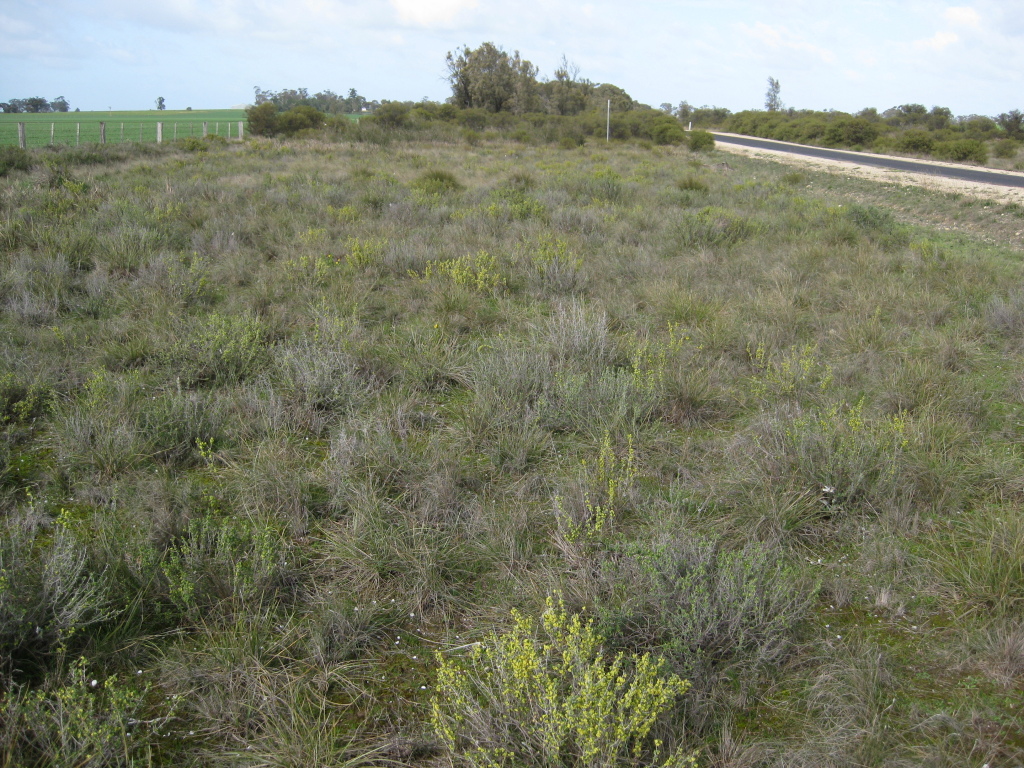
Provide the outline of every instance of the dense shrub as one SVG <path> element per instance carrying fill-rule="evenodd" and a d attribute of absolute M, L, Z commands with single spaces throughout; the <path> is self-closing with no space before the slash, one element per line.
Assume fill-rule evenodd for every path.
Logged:
<path fill-rule="evenodd" d="M 410 110 L 408 106 L 398 102 L 389 102 L 381 105 L 369 119 L 385 128 L 402 128 L 407 126 L 410 121 Z"/>
<path fill-rule="evenodd" d="M 18 170 L 27 171 L 32 167 L 31 157 L 28 152 L 17 147 L 6 146 L 0 148 L 0 178 L 6 175 L 13 170 Z"/>
<path fill-rule="evenodd" d="M 247 108 L 248 129 L 251 134 L 257 136 L 272 136 L 276 134 L 277 130 L 277 106 L 271 102 L 266 102 L 260 105 Z"/>
<path fill-rule="evenodd" d="M 713 150 L 715 146 L 714 136 L 710 132 L 699 130 L 689 132 L 689 147 L 691 151 L 698 152 L 709 152 Z"/>
<path fill-rule="evenodd" d="M 1015 157 L 1020 148 L 1021 143 L 1013 139 L 1004 139 L 997 142 L 992 153 L 998 158 L 1007 159 Z"/>
<path fill-rule="evenodd" d="M 651 137 L 654 143 L 662 145 L 673 144 L 680 144 L 686 141 L 687 137 L 686 133 L 676 119 L 666 116 L 655 121 L 651 129 Z"/>
<path fill-rule="evenodd" d="M 823 143 L 835 146 L 850 146 L 854 147 L 870 145 L 879 135 L 879 130 L 878 126 L 864 119 L 856 118 L 854 119 L 838 119 L 829 124 L 824 133 Z"/>
<path fill-rule="evenodd" d="M 934 139 L 929 133 L 919 130 L 908 130 L 899 135 L 895 140 L 894 147 L 897 151 L 915 154 L 930 154 L 934 147 Z"/>
<path fill-rule="evenodd" d="M 949 160 L 956 162 L 971 162 L 984 165 L 988 160 L 988 153 L 986 145 L 977 139 L 959 139 L 959 140 L 937 143 L 933 150 L 934 156 L 940 159 Z"/>

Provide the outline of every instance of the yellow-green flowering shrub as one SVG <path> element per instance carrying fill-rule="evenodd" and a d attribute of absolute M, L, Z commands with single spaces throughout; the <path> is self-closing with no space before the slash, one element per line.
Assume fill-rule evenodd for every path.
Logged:
<path fill-rule="evenodd" d="M 603 638 L 595 632 L 591 621 L 567 611 L 563 602 L 549 597 L 540 623 L 513 610 L 513 625 L 507 632 L 491 634 L 465 657 L 447 657 L 439 652 L 438 683 L 431 704 L 432 726 L 458 765 L 493 768 L 516 766 L 600 768 L 625 765 L 678 767 L 695 765 L 695 757 L 680 747 L 671 752 L 651 733 L 658 719 L 690 685 L 676 675 L 663 674 L 663 659 L 622 653 L 609 658 L 602 650 Z"/>

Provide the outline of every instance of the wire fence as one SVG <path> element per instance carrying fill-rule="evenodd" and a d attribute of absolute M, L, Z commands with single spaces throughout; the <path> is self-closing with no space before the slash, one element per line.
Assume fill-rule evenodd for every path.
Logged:
<path fill-rule="evenodd" d="M 148 143 L 172 141 L 189 137 L 219 136 L 232 140 L 243 138 L 246 130 L 245 121 L 154 121 L 150 120 L 100 121 L 75 121 L 63 120 L 48 122 L 36 120 L 18 123 L 6 121 L 0 122 L 0 146 L 39 147 L 53 145 L 65 145 L 76 146 L 93 143 Z"/>

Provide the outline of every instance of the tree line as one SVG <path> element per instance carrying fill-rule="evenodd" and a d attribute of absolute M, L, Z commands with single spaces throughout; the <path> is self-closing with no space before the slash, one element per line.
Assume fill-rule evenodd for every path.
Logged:
<path fill-rule="evenodd" d="M 258 86 L 254 86 L 254 105 L 272 104 L 280 111 L 286 111 L 298 106 L 306 106 L 328 115 L 371 113 L 380 106 L 380 102 L 370 100 L 358 94 L 355 88 L 349 88 L 347 96 L 341 96 L 328 89 L 311 95 L 306 88 L 290 89 L 283 89 L 279 91 L 263 90 Z"/>
<path fill-rule="evenodd" d="M 4 113 L 37 113 L 66 112 L 70 111 L 70 106 L 67 100 L 61 95 L 51 101 L 41 97 L 32 97 L 21 99 L 11 99 L 5 102 L 0 102 L 0 109 Z"/>

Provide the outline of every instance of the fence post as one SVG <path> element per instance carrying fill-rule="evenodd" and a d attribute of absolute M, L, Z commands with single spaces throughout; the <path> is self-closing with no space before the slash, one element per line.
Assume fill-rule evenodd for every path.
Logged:
<path fill-rule="evenodd" d="M 243 121 L 238 121 L 238 133 L 237 137 L 239 141 L 243 139 Z"/>
<path fill-rule="evenodd" d="M 51 122 L 51 126 L 50 145 L 52 146 L 54 142 L 55 127 L 55 123 Z"/>
<path fill-rule="evenodd" d="M 163 122 L 157 122 L 156 127 L 156 140 L 158 144 L 162 143 Z"/>
<path fill-rule="evenodd" d="M 106 123 L 101 121 L 99 124 L 100 132 L 100 144 L 106 144 Z"/>
<path fill-rule="evenodd" d="M 139 143 L 142 143 L 143 135 L 143 126 L 144 124 L 140 122 L 139 127 Z"/>
<path fill-rule="evenodd" d="M 173 123 L 173 138 L 176 142 L 177 127 L 177 122 Z"/>
<path fill-rule="evenodd" d="M 202 135 L 205 139 L 206 138 L 208 134 L 208 122 L 204 121 L 202 124 Z"/>
<path fill-rule="evenodd" d="M 125 123 L 121 122 L 120 127 L 120 142 L 118 143 L 123 143 L 124 141 L 124 124 Z"/>
<path fill-rule="evenodd" d="M 18 135 L 19 147 L 22 149 L 26 149 L 26 143 L 25 122 L 18 122 Z"/>
<path fill-rule="evenodd" d="M 80 123 L 76 123 L 76 146 L 80 146 L 80 128 L 81 124 Z"/>

